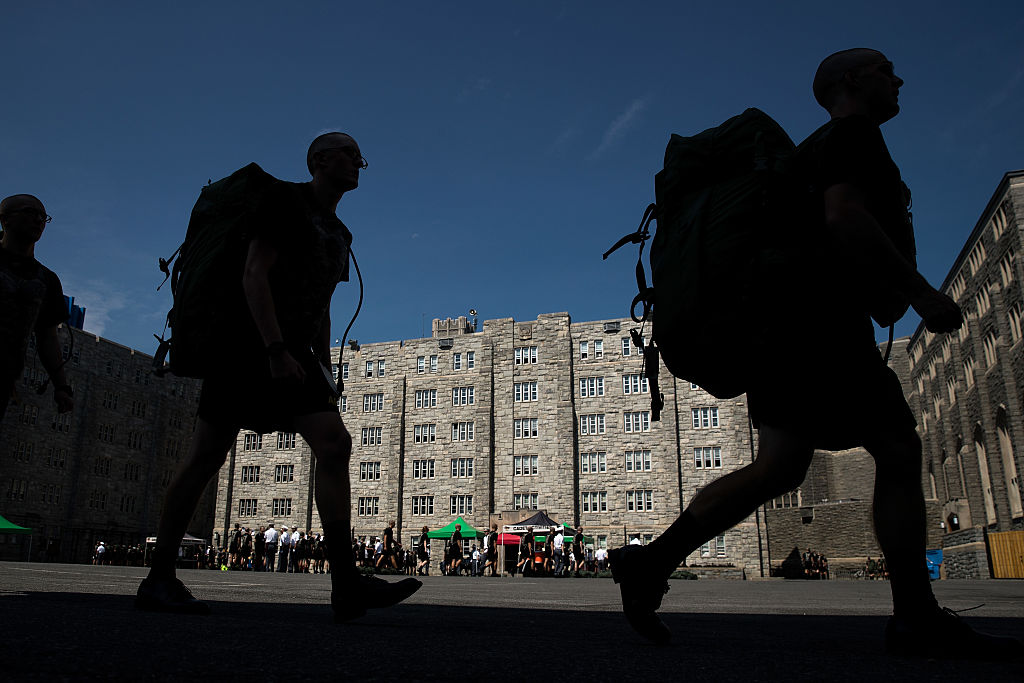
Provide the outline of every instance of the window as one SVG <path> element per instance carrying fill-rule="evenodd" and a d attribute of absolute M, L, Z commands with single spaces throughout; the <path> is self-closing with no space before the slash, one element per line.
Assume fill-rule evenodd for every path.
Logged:
<path fill-rule="evenodd" d="M 626 490 L 626 507 L 627 511 L 649 511 L 653 510 L 653 490 L 647 489 L 639 489 L 635 490 Z"/>
<path fill-rule="evenodd" d="M 340 369 L 338 363 L 332 363 L 331 368 L 333 378 L 336 382 L 339 378 L 339 371 Z"/>
<path fill-rule="evenodd" d="M 437 389 L 428 389 L 426 390 L 415 390 L 415 407 L 419 408 L 436 407 L 437 403 Z"/>
<path fill-rule="evenodd" d="M 95 490 L 90 493 L 89 508 L 94 509 L 105 510 L 107 494 Z M 22 498 L 23 500 L 24 493 L 22 493 Z"/>
<path fill-rule="evenodd" d="M 341 396 L 340 411 L 343 412 L 347 412 L 347 398 L 346 394 Z"/>
<path fill-rule="evenodd" d="M 581 397 L 589 397 L 604 396 L 604 377 L 580 378 L 580 391 Z"/>
<path fill-rule="evenodd" d="M 452 441 L 474 441 L 474 422 L 470 421 L 468 422 L 458 422 L 452 424 Z"/>
<path fill-rule="evenodd" d="M 434 515 L 434 496 L 424 495 L 412 496 L 412 515 L 419 516 Z"/>
<path fill-rule="evenodd" d="M 701 546 L 701 557 L 706 558 L 715 557 L 722 558 L 726 557 L 725 535 L 719 535 L 712 541 L 705 543 Z"/>
<path fill-rule="evenodd" d="M 652 467 L 651 451 L 647 449 L 642 450 L 635 450 L 625 451 L 625 471 L 629 472 L 650 471 Z"/>
<path fill-rule="evenodd" d="M 126 513 L 134 513 L 135 509 L 136 499 L 135 495 L 123 494 L 121 500 L 120 511 Z"/>
<path fill-rule="evenodd" d="M 982 317 L 991 307 L 989 292 L 990 285 L 987 281 L 975 297 L 975 305 L 978 317 Z"/>
<path fill-rule="evenodd" d="M 381 476 L 380 462 L 360 462 L 360 481 L 373 481 L 380 480 Z"/>
<path fill-rule="evenodd" d="M 70 431 L 71 417 L 71 413 L 57 413 L 54 417 L 51 423 L 51 429 L 58 432 L 62 432 L 66 433 Z"/>
<path fill-rule="evenodd" d="M 280 464 L 275 466 L 275 483 L 285 483 L 294 481 L 294 464 Z"/>
<path fill-rule="evenodd" d="M 382 445 L 382 427 L 370 427 L 361 429 L 361 446 L 369 446 Z"/>
<path fill-rule="evenodd" d="M 599 451 L 595 452 L 581 453 L 580 470 L 580 474 L 592 474 L 603 473 L 607 471 L 607 463 L 606 452 Z"/>
<path fill-rule="evenodd" d="M 473 458 L 453 458 L 451 462 L 451 476 L 455 478 L 469 478 L 473 477 Z"/>
<path fill-rule="evenodd" d="M 514 438 L 538 438 L 539 434 L 539 424 L 537 418 L 529 418 L 525 419 L 514 419 Z"/>
<path fill-rule="evenodd" d="M 244 435 L 243 444 L 243 451 L 253 451 L 262 449 L 262 434 L 258 434 L 250 432 Z"/>
<path fill-rule="evenodd" d="M 422 460 L 413 460 L 413 476 L 417 479 L 423 479 L 434 478 L 434 471 L 435 461 L 432 459 L 424 459 Z"/>
<path fill-rule="evenodd" d="M 986 252 L 983 243 L 980 238 L 970 253 L 968 259 L 971 276 L 974 276 L 980 268 L 986 257 Z"/>
<path fill-rule="evenodd" d="M 342 380 L 349 380 L 349 363 L 343 363 L 341 367 Z"/>
<path fill-rule="evenodd" d="M 694 465 L 696 469 L 718 469 L 722 468 L 722 464 L 721 447 L 694 447 Z"/>
<path fill-rule="evenodd" d="M 783 509 L 796 507 L 800 507 L 800 488 L 777 497 L 770 502 L 772 509 Z"/>
<path fill-rule="evenodd" d="M 129 461 L 124 464 L 123 479 L 129 481 L 138 481 L 141 469 L 140 465 Z"/>
<path fill-rule="evenodd" d="M 7 493 L 7 499 L 10 500 L 23 501 L 27 492 L 28 484 L 27 480 L 11 479 Z M 94 507 L 92 497 L 90 498 L 90 507 Z M 93 491 L 92 496 L 96 496 L 97 492 Z"/>
<path fill-rule="evenodd" d="M 603 340 L 598 339 L 594 343 L 594 355 L 596 359 L 603 359 Z"/>
<path fill-rule="evenodd" d="M 537 364 L 538 362 L 538 346 L 530 346 L 528 347 L 516 347 L 514 350 L 514 365 Z"/>
<path fill-rule="evenodd" d="M 375 516 L 379 514 L 379 497 L 358 497 L 358 516 Z"/>
<path fill-rule="evenodd" d="M 454 515 L 471 514 L 472 512 L 472 505 L 473 495 L 452 495 L 450 498 L 450 514 Z"/>
<path fill-rule="evenodd" d="M 950 297 L 957 301 L 963 295 L 965 288 L 965 279 L 963 274 L 961 271 L 950 285 L 949 293 Z"/>
<path fill-rule="evenodd" d="M 462 370 L 462 353 L 453 353 L 452 360 L 453 358 L 453 370 L 458 371 Z"/>
<path fill-rule="evenodd" d="M 991 368 L 995 365 L 997 360 L 996 345 L 996 336 L 994 332 L 990 332 L 983 340 L 983 346 L 984 356 L 987 368 Z"/>
<path fill-rule="evenodd" d="M 294 449 L 296 446 L 296 433 L 292 432 L 279 432 L 277 436 L 277 449 Z"/>
<path fill-rule="evenodd" d="M 38 417 L 38 407 L 26 404 L 23 408 L 21 416 L 21 420 L 22 424 L 35 425 Z"/>
<path fill-rule="evenodd" d="M 429 368 L 431 373 L 438 373 L 438 355 L 431 355 L 429 359 Z"/>
<path fill-rule="evenodd" d="M 30 462 L 34 449 L 34 443 L 18 441 L 12 451 L 13 458 L 15 462 L 24 463 Z M 107 471 L 109 474 L 109 458 L 106 458 L 107 466 Z"/>
<path fill-rule="evenodd" d="M 436 439 L 436 424 L 414 425 L 414 443 L 434 443 Z"/>
<path fill-rule="evenodd" d="M 624 431 L 627 433 L 642 432 L 646 432 L 650 431 L 650 411 L 634 411 L 624 413 Z"/>
<path fill-rule="evenodd" d="M 649 393 L 648 378 L 638 373 L 622 375 L 623 385 L 623 394 Z"/>
<path fill-rule="evenodd" d="M 1004 287 L 1008 286 L 1013 279 L 1013 267 L 1014 251 L 1011 247 L 1000 261 L 999 265 L 1001 280 Z"/>
<path fill-rule="evenodd" d="M 41 487 L 40 498 L 40 502 L 47 505 L 59 505 L 62 488 L 60 485 L 49 484 Z"/>
<path fill-rule="evenodd" d="M 539 469 L 539 456 L 535 455 L 528 455 L 524 456 L 513 456 L 514 476 L 537 476 Z"/>
<path fill-rule="evenodd" d="M 992 232 L 994 241 L 1000 238 L 1008 224 L 1005 212 L 1001 205 L 995 211 L 991 220 Z"/>
<path fill-rule="evenodd" d="M 941 354 L 943 362 L 950 360 L 951 356 L 951 339 L 947 336 L 943 341 L 941 348 Z"/>
<path fill-rule="evenodd" d="M 622 356 L 630 356 L 630 348 L 631 346 L 629 337 L 621 337 L 621 348 Z"/>
<path fill-rule="evenodd" d="M 694 429 L 698 429 L 715 427 L 719 427 L 718 407 L 704 407 L 692 409 L 692 423 Z"/>
<path fill-rule="evenodd" d="M 964 361 L 963 365 L 965 377 L 965 383 L 968 389 L 974 385 L 975 381 L 975 362 L 972 356 Z"/>
<path fill-rule="evenodd" d="M 473 386 L 466 387 L 455 387 L 452 391 L 452 406 L 469 405 L 473 405 L 475 402 L 475 390 Z"/>
<path fill-rule="evenodd" d="M 538 493 L 521 493 L 513 495 L 513 508 L 517 510 L 520 509 L 539 509 L 539 497 Z"/>
<path fill-rule="evenodd" d="M 366 366 L 365 377 L 370 378 L 374 376 L 374 361 L 366 361 Z"/>
<path fill-rule="evenodd" d="M 260 466 L 241 466 L 241 483 L 259 483 L 260 479 Z"/>
<path fill-rule="evenodd" d="M 1022 318 L 1024 318 L 1024 311 L 1021 304 L 1017 303 L 1010 309 L 1008 314 L 1010 334 L 1012 342 L 1015 343 L 1021 339 L 1022 335 Z"/>
<path fill-rule="evenodd" d="M 272 516 L 274 517 L 285 516 L 286 517 L 291 515 L 292 498 L 274 498 L 272 504 Z"/>
<path fill-rule="evenodd" d="M 383 410 L 384 406 L 384 393 L 378 393 L 374 394 L 363 394 L 363 412 L 378 412 Z"/>
<path fill-rule="evenodd" d="M 586 513 L 607 512 L 607 491 L 586 491 L 581 493 L 581 512 Z"/>
<path fill-rule="evenodd" d="M 605 434 L 605 414 L 589 414 L 580 416 L 580 435 L 586 435 Z"/>
<path fill-rule="evenodd" d="M 239 504 L 238 513 L 239 517 L 253 517 L 257 516 L 257 499 L 253 499 L 240 499 Z"/>
<path fill-rule="evenodd" d="M 475 369 L 475 351 L 467 351 L 467 369 Z"/>
<path fill-rule="evenodd" d="M 589 355 L 589 343 L 586 341 L 582 341 L 579 343 L 580 355 L 580 359 L 584 360 L 588 359 Z"/>
<path fill-rule="evenodd" d="M 67 449 L 53 448 L 51 447 L 48 453 L 47 466 L 57 469 L 65 470 L 67 457 Z"/>
<path fill-rule="evenodd" d="M 538 382 L 525 382 L 523 383 L 514 383 L 514 402 L 529 402 L 538 400 Z"/>
<path fill-rule="evenodd" d="M 384 377 L 386 369 L 386 360 L 377 360 L 377 377 Z"/>
<path fill-rule="evenodd" d="M 417 356 L 417 373 L 422 375 L 425 371 L 426 367 L 426 360 L 425 356 Z"/>
<path fill-rule="evenodd" d="M 144 401 L 133 401 L 131 411 L 132 416 L 144 418 L 146 413 L 147 403 Z"/>
<path fill-rule="evenodd" d="M 940 419 L 941 415 L 941 398 L 936 394 L 933 398 L 933 409 L 936 420 Z"/>
<path fill-rule="evenodd" d="M 108 443 L 113 443 L 116 431 L 114 425 L 104 424 L 100 424 L 98 428 L 98 439 L 103 442 Z"/>
<path fill-rule="evenodd" d="M 956 402 L 956 381 L 955 377 L 950 377 L 947 381 L 947 390 L 949 402 L 951 406 Z"/>

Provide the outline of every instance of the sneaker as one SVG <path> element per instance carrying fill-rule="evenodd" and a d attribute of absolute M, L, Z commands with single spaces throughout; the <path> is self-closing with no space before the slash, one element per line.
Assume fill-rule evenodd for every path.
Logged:
<path fill-rule="evenodd" d="M 1024 644 L 1018 639 L 981 633 L 973 629 L 951 609 L 943 608 L 914 619 L 894 616 L 889 619 L 885 632 L 885 648 L 887 655 L 939 659 L 1009 660 L 1024 657 Z"/>
<path fill-rule="evenodd" d="M 641 546 L 625 546 L 608 552 L 614 582 L 619 584 L 624 615 L 635 631 L 645 638 L 657 644 L 668 644 L 671 638 L 671 632 L 655 612 L 659 609 L 664 595 L 669 589 L 667 580 L 654 569 L 644 556 L 646 554 Z"/>
<path fill-rule="evenodd" d="M 409 597 L 422 586 L 422 582 L 414 578 L 407 578 L 397 582 L 390 582 L 375 576 L 366 576 L 360 575 L 343 588 L 339 587 L 332 590 L 331 602 L 336 622 L 342 622 L 363 616 L 368 608 L 381 608 L 393 606 Z"/>
<path fill-rule="evenodd" d="M 187 587 L 179 580 L 175 578 L 167 579 L 155 579 L 148 576 L 139 586 L 135 603 L 137 609 L 149 611 L 190 614 L 210 614 L 210 609 L 207 604 L 195 598 Z"/>

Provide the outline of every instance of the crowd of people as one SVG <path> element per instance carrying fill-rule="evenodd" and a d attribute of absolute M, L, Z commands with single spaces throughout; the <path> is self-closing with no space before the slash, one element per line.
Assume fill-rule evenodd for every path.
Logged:
<path fill-rule="evenodd" d="M 225 561 L 212 565 L 241 570 L 323 574 L 329 572 L 329 566 L 326 536 L 322 533 L 314 534 L 305 530 L 284 526 L 279 530 L 271 523 L 256 530 L 241 527 L 236 522 L 234 530 L 228 534 Z"/>
<path fill-rule="evenodd" d="M 866 561 L 863 573 L 863 577 L 870 580 L 889 580 L 889 572 L 884 557 L 880 557 L 876 560 L 869 556 Z"/>
<path fill-rule="evenodd" d="M 829 579 L 829 566 L 827 558 L 823 555 L 808 548 L 801 556 L 804 578 L 814 580 Z"/>

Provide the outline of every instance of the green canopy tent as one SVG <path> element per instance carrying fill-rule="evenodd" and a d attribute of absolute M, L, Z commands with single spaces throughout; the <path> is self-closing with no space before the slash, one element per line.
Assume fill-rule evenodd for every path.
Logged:
<path fill-rule="evenodd" d="M 0 516 L 0 534 L 29 534 L 28 551 L 28 559 L 31 560 L 32 534 L 33 530 L 30 528 L 23 527 L 11 522 L 2 516 Z"/>
<path fill-rule="evenodd" d="M 461 525 L 460 533 L 464 539 L 474 539 L 482 537 L 482 533 L 470 525 L 460 516 L 447 525 L 436 530 L 427 533 L 428 538 L 435 539 L 441 538 L 446 539 L 450 538 L 455 530 L 455 524 Z"/>
<path fill-rule="evenodd" d="M 572 543 L 574 539 L 575 531 L 572 526 L 564 522 L 561 526 L 563 527 L 563 538 L 565 542 Z M 535 540 L 539 542 L 546 542 L 547 534 L 535 533 Z M 584 543 L 594 541 L 592 536 L 589 540 L 584 533 L 583 538 Z"/>

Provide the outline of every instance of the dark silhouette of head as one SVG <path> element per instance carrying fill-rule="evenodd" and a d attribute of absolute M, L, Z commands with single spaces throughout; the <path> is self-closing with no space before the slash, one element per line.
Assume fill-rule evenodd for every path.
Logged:
<path fill-rule="evenodd" d="M 898 91 L 904 82 L 893 71 L 892 63 L 879 51 L 867 48 L 855 48 L 834 53 L 823 60 L 816 71 L 812 86 L 815 100 L 834 117 L 863 114 L 880 124 L 892 118 L 899 112 Z"/>

